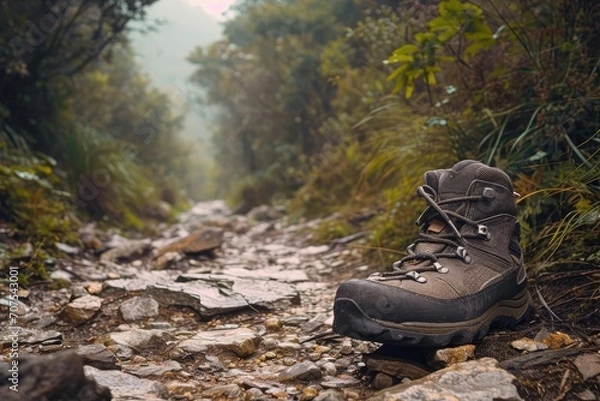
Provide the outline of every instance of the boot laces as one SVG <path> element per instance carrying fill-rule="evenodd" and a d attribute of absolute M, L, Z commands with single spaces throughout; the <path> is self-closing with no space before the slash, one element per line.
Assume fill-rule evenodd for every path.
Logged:
<path fill-rule="evenodd" d="M 466 250 L 467 243 L 466 239 L 482 238 L 489 239 L 490 235 L 487 227 L 460 214 L 451 210 L 445 210 L 440 207 L 443 205 L 461 202 L 480 201 L 488 197 L 484 195 L 464 196 L 436 201 L 437 193 L 433 188 L 427 185 L 418 187 L 417 194 L 426 200 L 428 206 L 418 219 L 417 224 L 421 226 L 420 236 L 407 249 L 408 255 L 393 263 L 391 272 L 379 272 L 370 276 L 369 280 L 380 281 L 411 279 L 420 283 L 425 283 L 428 279 L 419 273 L 433 271 L 444 274 L 450 270 L 439 261 L 444 258 L 457 258 L 468 264 L 472 261 Z M 435 218 L 441 218 L 450 229 L 450 232 L 428 233 L 425 227 Z M 415 252 L 416 246 L 421 243 L 444 245 L 440 252 L 433 252 L 423 251 Z M 474 226 L 478 231 L 474 234 L 462 234 L 456 224 Z M 417 262 L 427 261 L 431 262 L 426 265 Z"/>

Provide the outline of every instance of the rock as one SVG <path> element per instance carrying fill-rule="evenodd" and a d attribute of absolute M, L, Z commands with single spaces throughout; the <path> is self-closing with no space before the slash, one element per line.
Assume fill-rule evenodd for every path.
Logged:
<path fill-rule="evenodd" d="M 62 270 L 55 270 L 50 273 L 50 278 L 53 280 L 60 280 L 65 281 L 70 283 L 72 279 L 73 275 L 70 273 L 66 271 Z"/>
<path fill-rule="evenodd" d="M 111 391 L 92 378 L 85 376 L 82 359 L 75 353 L 71 351 L 64 351 L 49 355 L 32 355 L 20 354 L 18 362 L 18 393 L 10 389 L 12 375 L 8 365 L 0 364 L 0 379 L 2 383 L 0 387 L 0 397 L 3 401 L 38 400 L 102 401 L 111 400 Z"/>
<path fill-rule="evenodd" d="M 146 379 L 141 379 L 130 374 L 114 370 L 106 371 L 100 370 L 90 366 L 85 366 L 84 370 L 87 376 L 93 378 L 101 385 L 108 387 L 115 399 L 130 400 L 149 401 L 157 399 L 167 399 L 168 395 L 168 391 L 164 385 L 160 383 Z"/>
<path fill-rule="evenodd" d="M 284 307 L 299 302 L 298 294 L 292 285 L 280 282 L 268 280 L 242 279 L 226 275 L 214 274 L 185 274 L 178 277 L 176 283 L 163 285 L 157 284 L 150 289 L 150 293 L 161 303 L 174 304 L 189 306 L 198 311 L 203 316 L 210 317 L 216 315 L 257 306 L 273 309 L 279 306 Z"/>
<path fill-rule="evenodd" d="M 88 345 L 80 345 L 75 351 L 83 360 L 84 364 L 93 366 L 99 369 L 106 370 L 119 369 L 115 355 L 111 352 L 102 344 L 92 344 Z"/>
<path fill-rule="evenodd" d="M 250 269 L 238 267 L 228 268 L 224 269 L 221 273 L 235 277 L 271 280 L 294 283 L 299 282 L 308 281 L 309 279 L 305 271 L 301 269 L 288 269 L 279 265 L 271 265 L 261 269 Z"/>
<path fill-rule="evenodd" d="M 108 337 L 113 343 L 135 349 L 140 349 L 147 346 L 151 343 L 162 343 L 166 342 L 162 339 L 164 332 L 160 330 L 133 329 L 129 331 L 112 333 Z"/>
<path fill-rule="evenodd" d="M 182 254 L 178 252 L 167 252 L 155 259 L 153 268 L 156 270 L 161 270 L 166 268 L 173 264 L 177 263 L 183 259 Z"/>
<path fill-rule="evenodd" d="M 168 372 L 174 372 L 182 370 L 182 366 L 177 362 L 172 360 L 167 360 L 157 365 L 155 364 L 151 364 L 147 366 L 133 365 L 123 365 L 122 368 L 127 372 L 139 377 L 161 376 Z"/>
<path fill-rule="evenodd" d="M 24 302 L 19 299 L 16 300 L 11 298 L 9 294 L 0 299 L 0 306 L 7 307 L 1 312 L 4 313 L 4 310 L 8 310 L 12 307 L 14 312 L 19 316 L 23 316 L 29 313 L 30 309 Z M 15 304 L 17 309 L 14 311 Z"/>
<path fill-rule="evenodd" d="M 429 361 L 429 365 L 437 369 L 443 368 L 457 363 L 464 362 L 470 359 L 474 358 L 475 345 L 469 344 L 451 348 L 447 348 L 436 350 Z"/>
<path fill-rule="evenodd" d="M 334 376 L 337 374 L 337 370 L 336 365 L 332 362 L 324 362 L 320 367 L 322 371 L 325 376 Z"/>
<path fill-rule="evenodd" d="M 19 328 L 16 331 L 10 328 L 0 332 L 0 343 L 2 348 L 11 347 L 16 338 L 18 338 L 18 346 L 26 345 L 53 344 L 62 343 L 63 335 L 59 332 L 54 330 L 44 331 L 46 330 L 34 329 Z"/>
<path fill-rule="evenodd" d="M 287 326 L 299 326 L 303 323 L 304 323 L 310 320 L 307 316 L 290 316 L 282 319 L 282 323 Z"/>
<path fill-rule="evenodd" d="M 200 387 L 199 383 L 194 381 L 188 382 L 172 381 L 168 383 L 167 382 L 166 386 L 170 394 L 173 395 L 183 396 L 187 393 L 191 395 L 194 392 Z M 192 397 L 186 397 L 183 399 L 189 399 Z"/>
<path fill-rule="evenodd" d="M 328 380 L 322 381 L 321 384 L 324 388 L 334 388 L 341 389 L 350 387 L 354 387 L 362 383 L 361 381 L 350 376 L 344 375 L 340 375 L 342 376 L 336 378 L 332 378 Z"/>
<path fill-rule="evenodd" d="M 394 378 L 391 376 L 387 374 L 380 372 L 375 375 L 371 384 L 375 389 L 380 390 L 387 388 L 388 388 L 394 385 Z"/>
<path fill-rule="evenodd" d="M 572 344 L 575 342 L 568 334 L 558 331 L 554 333 L 550 333 L 544 337 L 541 341 L 544 344 L 550 349 L 556 349 L 563 348 Z"/>
<path fill-rule="evenodd" d="M 263 222 L 276 220 L 280 218 L 281 214 L 276 209 L 271 206 L 267 205 L 261 205 L 253 208 L 247 214 L 248 219 L 250 220 Z"/>
<path fill-rule="evenodd" d="M 223 230 L 217 228 L 210 227 L 198 230 L 197 230 L 186 237 L 175 241 L 165 246 L 158 249 L 155 253 L 154 257 L 157 258 L 169 252 L 181 252 L 189 254 L 205 252 L 208 252 L 220 247 L 223 242 Z"/>
<path fill-rule="evenodd" d="M 370 370 L 387 374 L 395 378 L 402 378 L 419 379 L 429 374 L 430 370 L 422 364 L 418 362 L 393 356 L 382 355 L 377 352 L 363 355 L 363 361 Z"/>
<path fill-rule="evenodd" d="M 278 380 L 284 382 L 286 381 L 299 380 L 307 381 L 320 379 L 322 377 L 322 373 L 320 369 L 314 362 L 307 361 L 297 363 L 281 372 L 278 377 Z"/>
<path fill-rule="evenodd" d="M 302 391 L 300 398 L 301 401 L 310 401 L 314 399 L 319 393 L 318 389 L 312 386 L 306 386 Z"/>
<path fill-rule="evenodd" d="M 258 401 L 265 400 L 265 395 L 260 389 L 256 388 L 251 388 L 247 390 L 246 391 L 245 396 L 245 400 L 250 401 Z"/>
<path fill-rule="evenodd" d="M 103 288 L 103 284 L 100 282 L 92 282 L 85 286 L 83 287 L 86 288 L 89 294 L 94 295 L 100 294 L 101 293 Z"/>
<path fill-rule="evenodd" d="M 345 398 L 343 394 L 338 391 L 334 390 L 327 390 L 317 395 L 319 396 L 315 397 L 313 401 L 345 401 Z"/>
<path fill-rule="evenodd" d="M 281 330 L 283 324 L 281 320 L 275 317 L 265 319 L 264 323 L 265 327 L 268 332 L 275 332 Z"/>
<path fill-rule="evenodd" d="M 83 286 L 76 285 L 71 287 L 72 299 L 77 298 L 84 297 L 82 296 L 90 295 L 87 291 Z"/>
<path fill-rule="evenodd" d="M 124 320 L 128 322 L 134 322 L 145 318 L 158 316 L 159 310 L 159 304 L 153 299 L 149 297 L 133 297 L 123 302 L 119 308 Z"/>
<path fill-rule="evenodd" d="M 314 331 L 324 326 L 328 320 L 332 317 L 332 313 L 331 316 L 328 312 L 328 314 L 319 314 L 314 317 L 307 322 L 301 325 L 302 328 L 304 332 L 309 333 Z"/>
<path fill-rule="evenodd" d="M 584 381 L 588 379 L 596 376 L 600 374 L 600 354 L 596 353 L 585 353 L 587 354 L 579 355 L 574 361 L 575 365 L 581 374 Z"/>
<path fill-rule="evenodd" d="M 541 342 L 537 341 L 527 338 L 523 338 L 511 342 L 511 346 L 516 349 L 521 351 L 532 352 L 543 350 L 548 348 L 548 346 Z"/>
<path fill-rule="evenodd" d="M 126 240 L 120 245 L 101 254 L 100 259 L 102 261 L 113 262 L 117 262 L 121 260 L 131 260 L 144 255 L 149 250 L 151 242 L 145 239 L 143 240 Z"/>
<path fill-rule="evenodd" d="M 229 384 L 215 385 L 203 391 L 202 395 L 211 399 L 240 399 L 242 392 L 241 388 L 235 383 L 231 383 Z"/>
<path fill-rule="evenodd" d="M 104 283 L 106 292 L 135 291 L 142 291 L 147 290 L 147 295 L 151 296 L 162 305 L 178 305 L 187 306 L 195 310 L 203 317 L 210 317 L 220 314 L 250 308 L 257 306 L 272 309 L 287 307 L 299 303 L 299 295 L 295 288 L 290 284 L 269 280 L 246 279 L 220 274 L 181 274 L 171 271 L 140 271 L 135 279 L 127 279 L 109 280 Z"/>
<path fill-rule="evenodd" d="M 352 344 L 353 343 L 349 340 L 344 340 L 341 345 L 340 348 L 340 353 L 343 355 L 350 355 L 354 352 Z"/>
<path fill-rule="evenodd" d="M 76 299 L 70 303 L 66 305 L 61 313 L 62 317 L 71 322 L 77 324 L 87 321 L 97 313 L 102 308 L 102 298 L 92 295 L 88 295 Z"/>
<path fill-rule="evenodd" d="M 240 329 L 201 331 L 191 338 L 183 341 L 179 343 L 178 348 L 189 353 L 196 353 L 209 351 L 218 352 L 228 351 L 233 353 L 239 357 L 246 357 L 252 355 L 256 352 L 258 346 L 263 339 L 252 330 L 245 328 L 238 328 Z"/>
<path fill-rule="evenodd" d="M 134 352 L 133 349 L 125 345 L 121 344 L 115 344 L 117 345 L 110 346 L 111 351 L 114 352 L 116 357 L 121 361 L 125 361 L 129 360 L 134 356 Z"/>
<path fill-rule="evenodd" d="M 498 367 L 497 361 L 491 358 L 483 358 L 478 360 L 459 363 L 434 373 L 421 379 L 391 387 L 378 393 L 368 400 L 373 401 L 411 401 L 434 400 L 487 401 L 522 401 L 515 385 L 516 378 L 506 371 Z"/>
<path fill-rule="evenodd" d="M 75 255 L 79 253 L 80 249 L 77 247 L 66 244 L 65 243 L 57 242 L 56 244 L 55 242 L 55 247 L 59 250 L 69 255 Z"/>

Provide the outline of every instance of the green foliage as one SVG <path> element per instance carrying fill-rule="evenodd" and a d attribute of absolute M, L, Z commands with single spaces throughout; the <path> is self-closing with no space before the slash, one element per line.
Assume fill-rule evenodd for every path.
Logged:
<path fill-rule="evenodd" d="M 485 21 L 482 9 L 474 4 L 457 0 L 446 0 L 439 3 L 439 16 L 429 21 L 427 31 L 419 32 L 414 35 L 414 43 L 407 43 L 396 49 L 387 60 L 388 63 L 400 65 L 389 75 L 388 79 L 396 82 L 394 92 L 404 91 L 405 98 L 412 97 L 417 79 L 422 79 L 428 89 L 437 84 L 436 73 L 442 72 L 441 63 L 445 62 L 462 61 L 461 56 L 467 60 L 473 56 L 479 51 L 488 48 L 494 44 L 493 33 Z M 449 49 L 454 57 L 441 54 L 441 49 Z M 460 49 L 464 47 L 463 41 L 468 44 L 462 53 Z"/>
<path fill-rule="evenodd" d="M 56 168 L 56 161 L 42 154 L 34 154 L 25 150 L 15 149 L 6 141 L 10 138 L 6 131 L 13 131 L 5 125 L 0 132 L 0 222 L 8 229 L 13 241 L 24 242 L 21 246 L 15 248 L 3 245 L 0 236 L 0 267 L 19 264 L 22 272 L 19 276 L 20 283 L 25 284 L 31 280 L 48 279 L 44 260 L 49 256 L 47 250 L 54 251 L 54 243 L 59 241 L 74 244 L 78 243 L 76 232 L 80 222 L 74 217 L 71 194 L 65 191 L 60 172 Z M 33 247 L 33 251 L 24 249 L 30 246 Z M 15 135 L 14 130 L 11 135 Z"/>
<path fill-rule="evenodd" d="M 191 56 L 198 68 L 194 81 L 208 87 L 207 102 L 224 107 L 214 138 L 220 160 L 220 179 L 236 185 L 236 201 L 267 202 L 280 195 L 291 196 L 290 211 L 311 216 L 340 211 L 348 212 L 368 206 L 378 211 L 375 218 L 360 228 L 369 231 L 367 247 L 371 256 L 387 264 L 417 234 L 413 221 L 423 206 L 413 193 L 425 170 L 450 166 L 459 159 L 474 158 L 505 169 L 514 179 L 516 188 L 523 196 L 519 202 L 524 248 L 531 266 L 558 260 L 595 261 L 598 257 L 598 222 L 600 102 L 598 79 L 599 39 L 594 23 L 600 16 L 600 2 L 531 2 L 488 0 L 472 1 L 407 2 L 396 9 L 358 0 L 352 18 L 340 19 L 341 1 L 315 7 L 311 0 L 291 2 L 244 1 L 241 14 L 227 25 L 225 40 Z M 351 228 L 333 224 L 320 229 L 319 238 L 330 238 Z"/>
<path fill-rule="evenodd" d="M 24 242 L 32 243 L 37 251 L 25 265 L 24 277 L 44 277 L 44 259 L 55 252 L 54 242 L 77 243 L 75 214 L 84 219 L 91 217 L 130 229 L 146 229 L 153 223 L 159 200 L 179 206 L 187 202 L 183 184 L 193 185 L 187 178 L 192 148 L 178 137 L 183 108 L 180 98 L 170 97 L 153 89 L 135 64 L 133 50 L 128 46 L 126 34 L 129 22 L 143 19 L 146 8 L 157 0 L 125 1 L 75 1 L 52 2 L 27 0 L 16 2 L 0 1 L 0 109 L 0 221 L 7 226 L 12 238 L 1 237 L 4 259 L 11 257 L 10 248 Z"/>
<path fill-rule="evenodd" d="M 600 174 L 598 149 L 600 121 L 597 36 L 591 27 L 600 15 L 600 4 L 583 2 L 576 10 L 567 0 L 554 3 L 536 2 L 531 3 L 489 1 L 477 3 L 463 3 L 448 0 L 439 3 L 439 15 L 429 21 L 425 30 L 414 35 L 415 43 L 400 46 L 388 60 L 401 64 L 390 76 L 407 97 L 416 89 L 414 76 L 424 77 L 431 103 L 437 105 L 436 121 L 444 121 L 455 144 L 460 143 L 472 152 L 472 156 L 505 169 L 516 178 L 515 185 L 523 197 L 520 203 L 520 218 L 523 228 L 523 244 L 531 264 L 544 266 L 552 260 L 590 260 L 597 257 L 599 228 L 597 213 Z M 418 76 L 414 71 L 425 66 L 438 69 L 436 80 L 452 90 L 450 96 L 431 89 L 432 80 L 426 77 L 426 69 Z"/>
<path fill-rule="evenodd" d="M 53 159 L 42 156 L 17 152 L 2 147 L 0 141 L 0 220 L 11 222 L 15 222 L 21 236 L 35 242 L 54 242 L 59 240 L 63 241 L 73 237 L 72 232 L 76 225 L 69 206 L 71 202 L 70 194 L 62 188 L 60 179 L 55 170 L 56 163 Z"/>
<path fill-rule="evenodd" d="M 356 232 L 356 227 L 350 224 L 347 217 L 346 217 L 341 214 L 334 214 L 322 222 L 313 233 L 315 242 L 327 244 L 336 239 L 343 238 Z"/>

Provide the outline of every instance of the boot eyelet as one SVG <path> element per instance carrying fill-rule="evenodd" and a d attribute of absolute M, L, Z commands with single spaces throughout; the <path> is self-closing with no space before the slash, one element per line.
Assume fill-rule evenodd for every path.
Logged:
<path fill-rule="evenodd" d="M 433 264 L 436 269 L 437 272 L 443 274 L 445 274 L 449 272 L 449 269 L 445 267 L 444 267 L 438 262 L 434 262 Z"/>
<path fill-rule="evenodd" d="M 459 246 L 456 251 L 457 254 L 461 259 L 464 263 L 469 264 L 471 263 L 472 259 L 468 254 L 467 251 L 464 247 L 460 246 Z"/>
<path fill-rule="evenodd" d="M 414 280 L 419 283 L 423 283 L 427 282 L 427 281 L 426 277 L 420 275 L 418 272 L 414 271 L 410 271 L 406 273 L 406 276 Z"/>
<path fill-rule="evenodd" d="M 478 234 L 479 235 L 481 236 L 487 241 L 491 240 L 491 234 L 487 226 L 479 224 L 478 226 L 477 224 Z"/>
<path fill-rule="evenodd" d="M 484 199 L 491 200 L 495 199 L 496 195 L 496 191 L 493 188 L 489 187 L 485 187 L 482 193 L 482 196 Z"/>

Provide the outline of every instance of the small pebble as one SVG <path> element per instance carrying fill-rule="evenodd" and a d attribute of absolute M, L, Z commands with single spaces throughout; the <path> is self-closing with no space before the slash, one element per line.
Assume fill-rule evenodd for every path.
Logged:
<path fill-rule="evenodd" d="M 281 320 L 277 318 L 273 317 L 265 320 L 264 323 L 265 327 L 268 332 L 276 332 L 282 329 L 283 324 Z"/>
<path fill-rule="evenodd" d="M 516 349 L 522 351 L 529 352 L 533 352 L 546 349 L 548 348 L 548 346 L 538 341 L 533 340 L 528 338 L 523 338 L 518 340 L 511 342 L 511 346 Z"/>
<path fill-rule="evenodd" d="M 250 401 L 256 401 L 263 400 L 265 395 L 264 394 L 260 389 L 256 388 L 251 388 L 245 391 L 245 400 Z"/>
<path fill-rule="evenodd" d="M 322 370 L 324 375 L 327 376 L 335 376 L 337 373 L 337 369 L 334 363 L 330 362 L 326 362 L 328 363 L 324 363 L 321 367 L 321 371 Z"/>
<path fill-rule="evenodd" d="M 375 375 L 372 382 L 372 385 L 375 389 L 380 390 L 390 387 L 394 385 L 394 381 L 393 377 L 381 372 L 380 372 Z"/>
<path fill-rule="evenodd" d="M 351 341 L 344 341 L 341 346 L 340 351 L 342 355 L 348 355 L 352 354 L 354 350 Z"/>
<path fill-rule="evenodd" d="M 310 401 L 314 399 L 319 393 L 319 391 L 317 388 L 310 386 L 303 388 L 302 394 L 300 398 L 301 401 Z"/>

